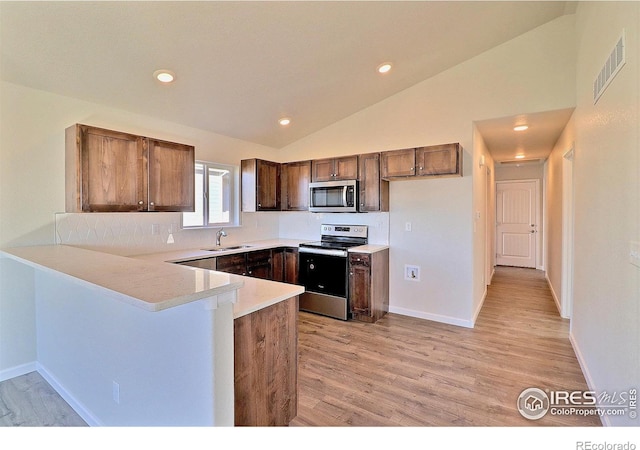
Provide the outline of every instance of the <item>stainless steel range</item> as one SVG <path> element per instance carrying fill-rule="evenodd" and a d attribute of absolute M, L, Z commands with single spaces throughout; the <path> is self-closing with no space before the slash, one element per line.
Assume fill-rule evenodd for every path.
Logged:
<path fill-rule="evenodd" d="M 321 240 L 316 242 L 302 243 L 299 247 L 299 282 L 305 286 L 305 293 L 301 295 L 299 302 L 300 310 L 316 313 L 348 321 L 351 315 L 349 299 L 348 253 L 348 248 L 368 244 L 368 227 L 363 225 L 340 225 L 322 224 L 321 229 Z"/>

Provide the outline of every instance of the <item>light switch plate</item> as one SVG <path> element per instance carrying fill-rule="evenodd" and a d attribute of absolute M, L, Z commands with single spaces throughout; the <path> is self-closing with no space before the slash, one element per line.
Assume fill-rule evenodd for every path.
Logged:
<path fill-rule="evenodd" d="M 629 262 L 634 265 L 640 268 L 640 242 L 632 242 L 634 241 L 630 242 L 629 257 Z"/>

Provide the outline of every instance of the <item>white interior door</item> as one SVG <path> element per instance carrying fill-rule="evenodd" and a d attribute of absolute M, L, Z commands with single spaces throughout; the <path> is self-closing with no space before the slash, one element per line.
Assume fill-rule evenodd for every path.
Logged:
<path fill-rule="evenodd" d="M 536 180 L 520 181 L 498 182 L 496 186 L 496 230 L 497 234 L 496 245 L 497 250 L 496 265 L 536 268 L 537 229 L 537 212 L 538 184 Z"/>

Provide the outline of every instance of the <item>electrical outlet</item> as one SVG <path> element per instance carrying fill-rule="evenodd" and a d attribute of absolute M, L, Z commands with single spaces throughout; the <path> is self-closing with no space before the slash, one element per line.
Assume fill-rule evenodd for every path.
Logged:
<path fill-rule="evenodd" d="M 405 265 L 404 268 L 404 276 L 405 280 L 416 281 L 420 281 L 420 268 L 419 266 L 411 265 Z"/>
<path fill-rule="evenodd" d="M 113 380 L 112 385 L 112 389 L 113 401 L 117 404 L 121 403 L 120 402 L 120 387 L 118 382 L 114 381 Z"/>
<path fill-rule="evenodd" d="M 411 222 L 406 222 L 405 225 L 405 231 L 410 232 L 412 231 L 412 226 Z"/>

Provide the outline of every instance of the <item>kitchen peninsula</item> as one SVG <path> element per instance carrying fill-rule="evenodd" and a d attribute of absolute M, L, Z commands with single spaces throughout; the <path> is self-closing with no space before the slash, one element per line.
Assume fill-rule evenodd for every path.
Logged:
<path fill-rule="evenodd" d="M 32 299 L 35 303 L 37 339 L 37 369 L 90 425 L 125 426 L 230 426 L 234 423 L 234 319 L 265 313 L 272 308 L 279 308 L 276 314 L 290 314 L 303 288 L 299 286 L 262 280 L 202 269 L 120 256 L 64 245 L 6 248 L 0 256 L 32 268 L 33 284 Z M 297 341 L 296 325 L 287 328 L 289 341 Z M 295 370 L 295 361 L 287 360 L 287 370 Z"/>

